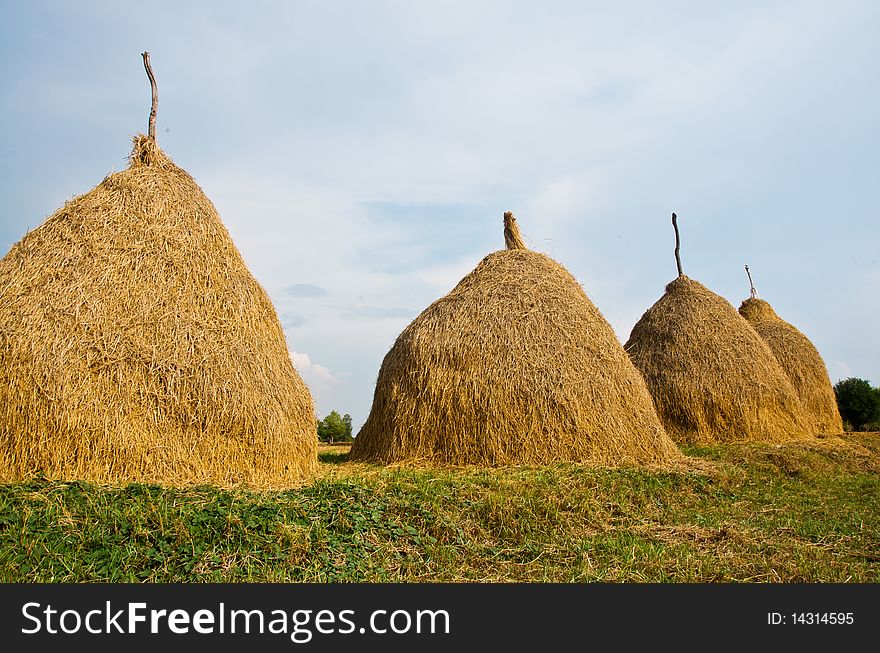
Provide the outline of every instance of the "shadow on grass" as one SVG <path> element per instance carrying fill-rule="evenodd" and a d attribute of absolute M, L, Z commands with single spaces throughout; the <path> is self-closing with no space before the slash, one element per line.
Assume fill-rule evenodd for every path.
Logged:
<path fill-rule="evenodd" d="M 349 456 L 348 451 L 340 453 L 334 452 L 318 452 L 318 458 L 319 462 L 329 464 L 340 464 L 346 462 Z"/>

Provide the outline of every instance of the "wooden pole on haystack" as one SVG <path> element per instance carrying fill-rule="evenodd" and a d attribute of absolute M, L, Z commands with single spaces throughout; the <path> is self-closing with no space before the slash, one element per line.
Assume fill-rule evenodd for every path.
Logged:
<path fill-rule="evenodd" d="M 674 228 L 676 241 L 675 248 L 674 252 L 679 276 L 683 276 L 682 266 L 680 256 L 680 239 L 679 232 L 677 224 L 677 216 L 673 211 L 672 216 L 672 223 Z"/>
<path fill-rule="evenodd" d="M 754 285 L 752 279 L 748 265 L 745 265 L 745 270 L 748 276 L 750 285 L 750 295 L 752 299 L 758 298 L 758 294 Z"/>
<path fill-rule="evenodd" d="M 150 63 L 150 56 L 149 52 L 142 52 L 144 66 L 151 84 L 151 110 L 149 115 L 148 130 L 148 137 L 155 141 L 155 128 L 158 100 L 158 93 L 156 81 Z"/>

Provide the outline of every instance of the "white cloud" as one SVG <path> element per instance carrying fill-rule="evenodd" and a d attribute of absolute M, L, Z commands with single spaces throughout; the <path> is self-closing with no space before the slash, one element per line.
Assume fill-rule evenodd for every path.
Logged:
<path fill-rule="evenodd" d="M 315 363 L 308 354 L 291 350 L 289 352 L 295 368 L 308 387 L 314 401 L 316 416 L 320 416 L 332 409 L 334 390 L 339 383 L 339 379 L 332 373 L 328 367 Z"/>
<path fill-rule="evenodd" d="M 545 237 L 562 237 L 568 223 L 576 220 L 581 221 L 597 215 L 604 207 L 608 200 L 609 186 L 612 182 L 607 171 L 599 168 L 593 168 L 584 172 L 563 175 L 539 187 L 527 198 L 523 215 L 528 218 L 528 225 L 525 234 L 528 241 L 528 231 L 540 233 Z"/>
<path fill-rule="evenodd" d="M 332 383 L 338 381 L 327 367 L 313 363 L 308 354 L 292 351 L 290 351 L 291 358 L 298 372 L 306 379 L 319 383 Z"/>

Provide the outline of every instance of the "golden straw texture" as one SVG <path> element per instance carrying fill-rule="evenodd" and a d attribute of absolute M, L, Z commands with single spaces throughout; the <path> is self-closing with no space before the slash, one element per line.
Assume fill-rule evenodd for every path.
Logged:
<path fill-rule="evenodd" d="M 522 239 L 518 225 L 515 218 L 511 212 L 506 212 L 503 214 L 504 234 L 506 248 L 510 250 L 515 249 L 528 249 Z"/>
<path fill-rule="evenodd" d="M 767 343 L 791 381 L 812 427 L 817 433 L 830 434 L 839 434 L 843 432 L 842 420 L 838 410 L 835 394 L 824 362 L 812 342 L 794 326 L 780 318 L 768 302 L 754 297 L 742 302 L 739 312 Z"/>
<path fill-rule="evenodd" d="M 51 478 L 114 483 L 133 481 L 182 484 L 193 483 L 283 485 L 311 474 L 316 466 L 316 439 L 313 404 L 308 390 L 293 368 L 279 319 L 264 289 L 254 280 L 213 206 L 192 178 L 161 152 L 152 139 L 137 136 L 127 170 L 107 176 L 95 189 L 70 201 L 10 249 L 0 265 L 0 480 L 15 481 L 40 472 Z"/>
<path fill-rule="evenodd" d="M 694 280 L 682 275 L 666 286 L 666 292 L 637 322 L 625 347 L 636 366 L 643 373 L 660 417 L 674 441 L 687 444 L 754 440 L 781 441 L 810 437 L 812 434 L 793 387 L 767 345 L 730 303 Z"/>
<path fill-rule="evenodd" d="M 352 445 L 351 459 L 387 463 L 400 461 L 491 466 L 579 461 L 611 465 L 656 465 L 677 460 L 682 456 L 662 428 L 642 378 L 627 357 L 613 331 L 573 277 L 563 267 L 543 254 L 517 248 L 491 253 L 447 295 L 432 304 L 403 331 L 385 357 L 378 376 L 371 413 Z"/>

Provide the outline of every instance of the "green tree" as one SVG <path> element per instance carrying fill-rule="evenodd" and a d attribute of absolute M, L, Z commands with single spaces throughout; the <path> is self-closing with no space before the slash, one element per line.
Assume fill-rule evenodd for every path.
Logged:
<path fill-rule="evenodd" d="M 351 429 L 351 418 L 347 413 L 344 417 L 334 410 L 322 419 L 317 422 L 317 432 L 319 441 L 329 443 L 348 442 L 352 440 Z"/>
<path fill-rule="evenodd" d="M 839 411 L 843 420 L 849 423 L 855 431 L 863 430 L 865 426 L 880 419 L 880 390 L 872 388 L 867 380 L 851 377 L 837 383 L 834 387 Z"/>

